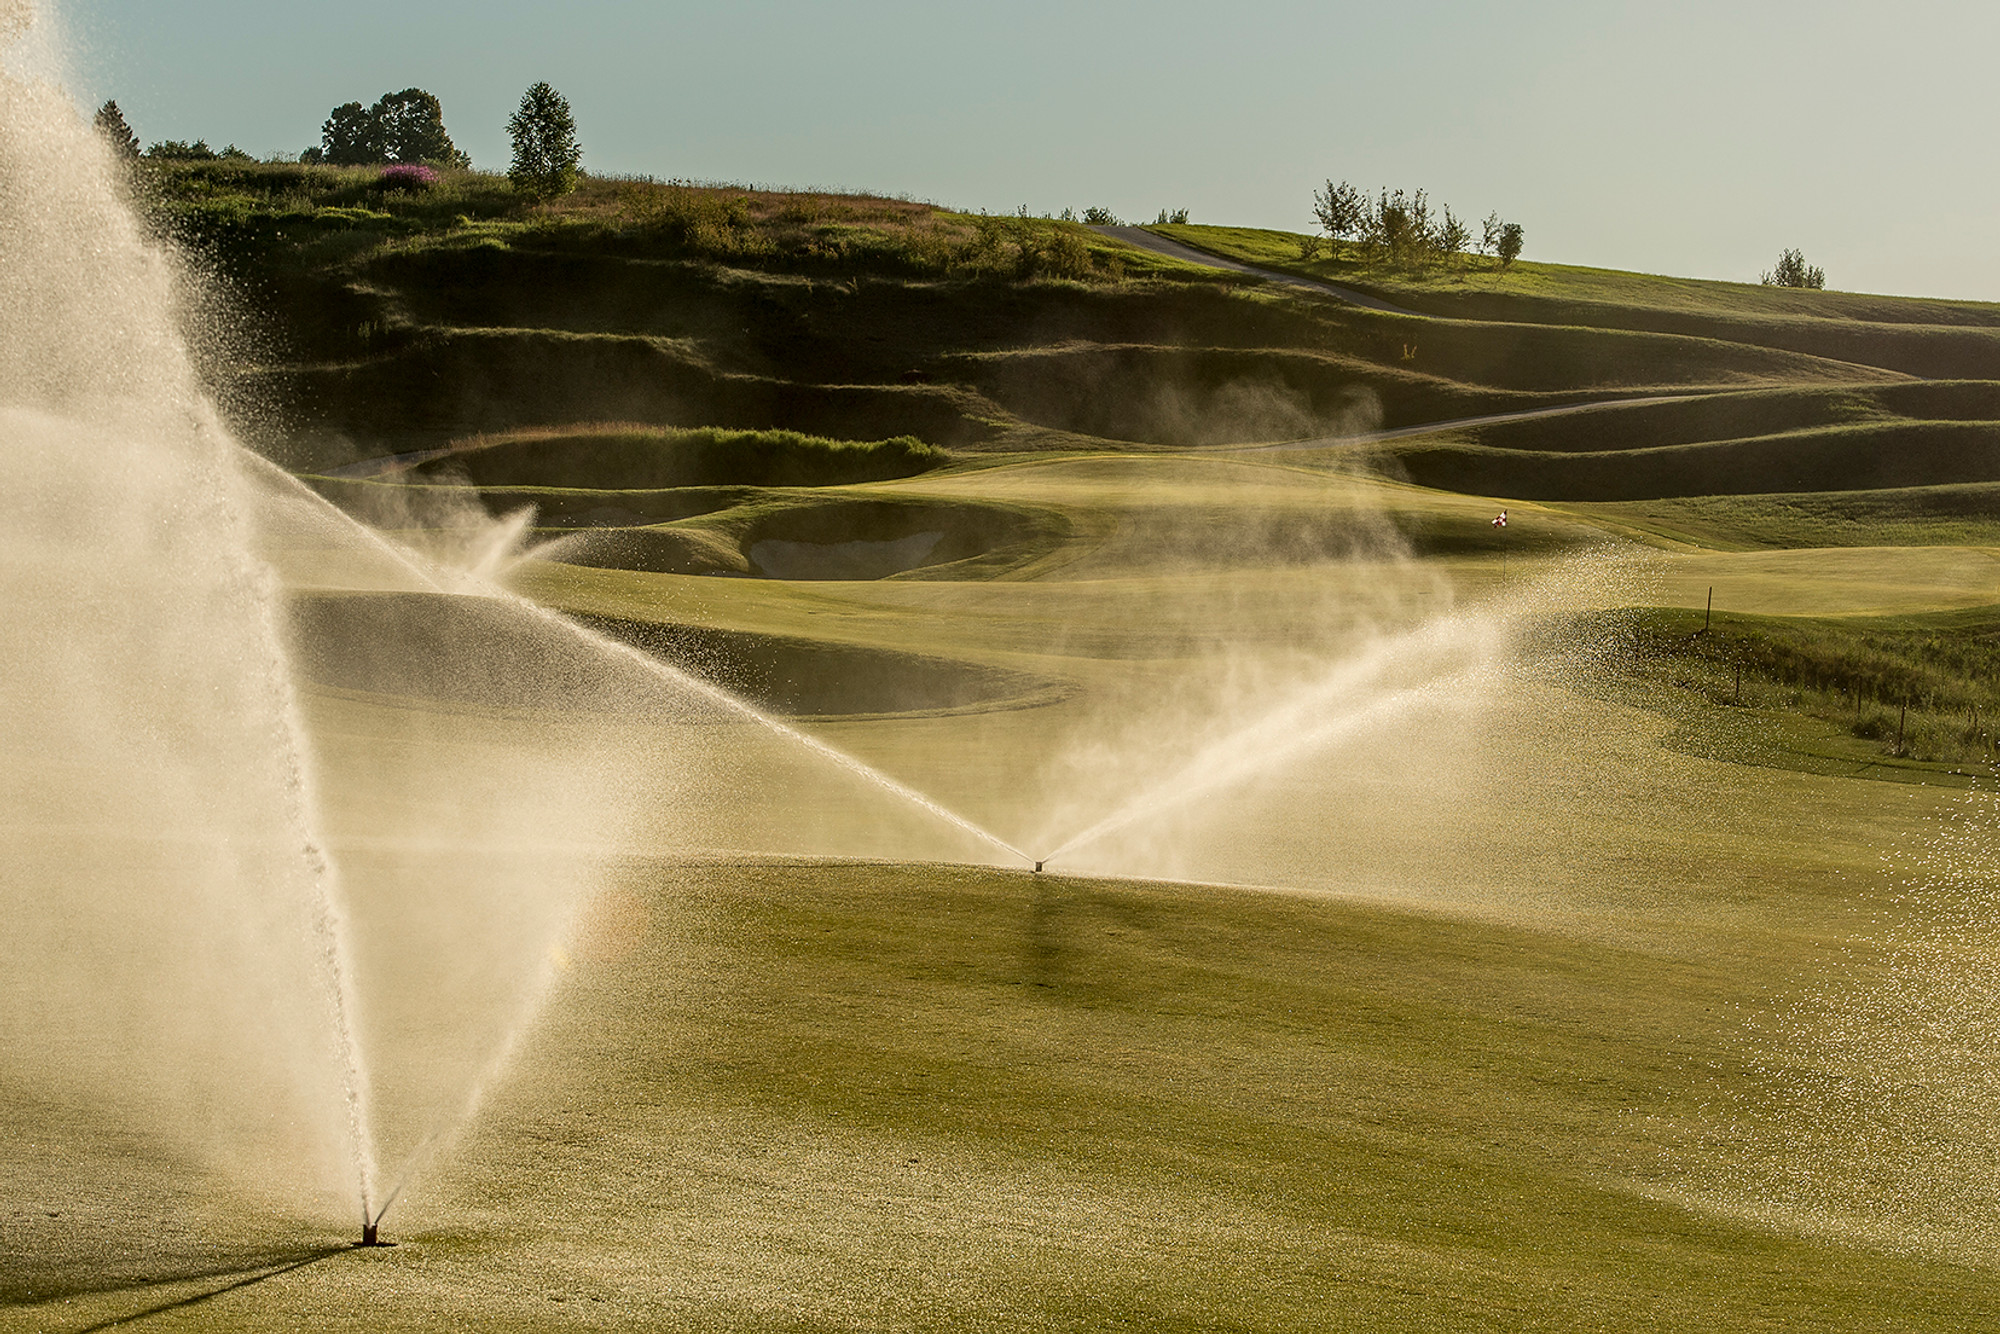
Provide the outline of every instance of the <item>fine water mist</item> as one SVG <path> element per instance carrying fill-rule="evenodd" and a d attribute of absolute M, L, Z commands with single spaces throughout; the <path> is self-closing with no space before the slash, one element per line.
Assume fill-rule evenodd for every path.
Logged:
<path fill-rule="evenodd" d="M 1303 766 L 1353 763 L 1448 802 L 1447 752 L 1467 748 L 1516 655 L 1521 598 L 1453 608 L 1449 582 L 1415 561 L 1393 522 L 1339 479 L 1309 480 L 1308 509 L 1273 509 L 1261 537 L 1231 527 L 1243 506 L 1210 504 L 1223 459 L 1190 463 L 1172 504 L 1125 525 L 1064 575 L 1075 606 L 1112 605 L 1103 641 L 1054 645 L 1094 679 L 1083 704 L 1016 727 L 1036 744 L 1033 762 L 928 745 L 924 764 L 864 761 L 866 738 L 784 720 L 717 685 L 510 590 L 538 553 L 528 510 L 490 518 L 469 494 L 380 489 L 386 508 L 362 523 L 236 442 L 204 390 L 185 332 L 206 310 L 197 278 L 144 232 L 125 200 L 124 169 L 50 78 L 0 76 L 0 506 L 0 574 L 11 615 L 0 626 L 6 818 L 0 825 L 0 1095 L 50 1102 L 66 1117 L 137 1137 L 152 1160 L 191 1164 L 273 1216 L 329 1227 L 422 1209 L 426 1183 L 477 1118 L 632 862 L 746 853 L 971 862 L 1026 869 L 1336 887 L 1346 862 L 1301 878 L 1292 866 L 1238 857 L 1229 840 L 1304 845 L 1307 822 L 1378 842 L 1390 819 L 1336 804 L 1272 821 L 1266 788 Z M 1060 485 L 1117 495 L 1130 483 L 1102 459 L 1068 470 Z M 1230 560 L 1273 570 L 1260 587 L 1209 577 Z M 990 800 L 918 790 L 975 773 Z M 1143 593 L 1101 576 L 1150 571 Z M 23 26 L 20 7 L 0 9 L 0 37 Z M 894 723 L 922 744 L 935 718 Z"/>
<path fill-rule="evenodd" d="M 61 1089 L 154 1126 L 185 1130 L 183 1148 L 268 1187 L 312 1187 L 363 1211 L 373 1166 L 348 932 L 337 873 L 326 851 L 294 687 L 280 644 L 282 610 L 276 581 L 250 551 L 249 498 L 235 447 L 201 389 L 178 331 L 189 291 L 183 274 L 141 232 L 122 200 L 118 166 L 55 84 L 11 75 L 0 78 L 0 429 L 7 453 L 0 568 L 9 613 L 0 636 L 0 690 L 5 696 L 4 934 L 1 939 L 3 1077 Z"/>
<path fill-rule="evenodd" d="M 1371 644 L 1267 700 L 1264 708 L 1235 719 L 1184 762 L 1174 765 L 1111 812 L 1048 852 L 1048 862 L 1065 861 L 1136 827 L 1176 817 L 1186 805 L 1284 769 L 1295 760 L 1332 747 L 1368 729 L 1392 728 L 1412 713 L 1470 710 L 1506 643 L 1502 625 L 1496 618 L 1463 616 L 1433 620 L 1413 630 Z"/>
<path fill-rule="evenodd" d="M 560 976 L 618 857 L 633 846 L 668 852 L 728 835 L 701 814 L 722 770 L 748 761 L 774 776 L 809 770 L 830 820 L 868 835 L 816 840 L 812 821 L 792 820 L 808 850 L 881 851 L 883 842 L 933 856 L 1023 858 L 975 824 L 730 694 L 503 591 L 494 580 L 517 554 L 527 515 L 476 525 L 430 525 L 414 545 L 360 525 L 236 443 L 205 392 L 183 331 L 202 316 L 199 282 L 144 232 L 124 199 L 123 168 L 53 79 L 16 69 L 0 79 L 0 439 L 6 451 L 0 571 L 10 614 L 0 630 L 0 686 L 7 712 L 0 890 L 0 1078 L 9 1096 L 43 1101 L 186 1162 L 285 1215 L 376 1224 L 466 1128 Z M 408 685 L 445 686 L 446 708 L 409 710 Z M 24 31 L 27 11 L 13 6 L 0 32 Z"/>

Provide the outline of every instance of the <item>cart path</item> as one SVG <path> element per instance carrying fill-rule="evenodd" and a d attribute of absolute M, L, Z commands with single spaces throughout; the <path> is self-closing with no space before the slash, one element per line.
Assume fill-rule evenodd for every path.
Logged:
<path fill-rule="evenodd" d="M 1256 445 L 1211 446 L 1216 452 L 1251 453 L 1316 450 L 1344 446 L 1357 446 L 1501 423 L 1541 419 L 1592 411 L 1659 404 L 1700 396 L 1712 391 L 1703 390 L 1683 393 L 1600 399 L 1583 402 L 1463 418 L 1377 431 Z"/>
<path fill-rule="evenodd" d="M 1247 274 L 1280 284 L 1331 295 L 1349 304 L 1381 312 L 1424 318 L 1429 317 L 1355 290 L 1331 283 L 1252 265 L 1212 254 L 1155 234 L 1141 226 L 1092 226 L 1091 230 L 1115 240 L 1177 260 Z"/>

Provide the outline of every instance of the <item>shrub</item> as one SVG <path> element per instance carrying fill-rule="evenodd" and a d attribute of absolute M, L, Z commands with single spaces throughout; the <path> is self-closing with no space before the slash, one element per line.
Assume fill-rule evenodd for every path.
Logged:
<path fill-rule="evenodd" d="M 216 161 L 221 156 L 202 139 L 191 142 L 166 140 L 155 142 L 146 149 L 145 156 L 151 159 L 173 161 Z"/>
<path fill-rule="evenodd" d="M 1044 277 L 1081 281 L 1091 276 L 1092 262 L 1089 248 L 1081 237 L 1067 227 L 1038 235 L 1025 230 L 1019 239 L 1021 276 L 1029 278 Z"/>
<path fill-rule="evenodd" d="M 1870 712 L 1856 719 L 1849 730 L 1858 738 L 1869 740 L 1885 740 L 1894 736 L 1896 729 L 1895 720 L 1886 713 Z"/>
<path fill-rule="evenodd" d="M 426 165 L 411 163 L 396 163 L 383 168 L 376 181 L 378 189 L 389 192 L 419 193 L 428 190 L 437 184 L 441 176 L 436 170 Z"/>
<path fill-rule="evenodd" d="M 1108 208 L 1094 207 L 1085 208 L 1083 220 L 1086 225 L 1097 226 L 1114 226 L 1121 225 L 1120 220 Z"/>
<path fill-rule="evenodd" d="M 1380 190 L 1373 200 L 1348 182 L 1329 182 L 1313 196 L 1313 215 L 1329 238 L 1357 240 L 1381 259 L 1413 268 L 1460 264 L 1472 245 L 1471 230 L 1448 205 L 1434 210 L 1426 191 Z M 1502 224 L 1496 212 L 1485 219 L 1478 253 L 1498 253 L 1503 268 L 1518 256 L 1523 232 L 1518 224 Z"/>
<path fill-rule="evenodd" d="M 1775 268 L 1760 275 L 1762 285 L 1802 289 L 1820 290 L 1824 288 L 1825 277 L 1822 269 L 1807 265 L 1799 249 L 1784 249 Z"/>
<path fill-rule="evenodd" d="M 1162 208 L 1154 221 L 1154 225 L 1185 224 L 1189 221 L 1189 209 L 1182 208 L 1171 211 Z"/>

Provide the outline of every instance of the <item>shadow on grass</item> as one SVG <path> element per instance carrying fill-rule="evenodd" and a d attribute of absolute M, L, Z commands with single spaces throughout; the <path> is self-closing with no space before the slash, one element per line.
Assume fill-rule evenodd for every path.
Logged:
<path fill-rule="evenodd" d="M 152 1317 L 197 1306 L 235 1290 L 249 1287 L 353 1250 L 350 1244 L 264 1254 L 256 1260 L 181 1271 L 132 1281 L 73 1286 L 59 1292 L 0 1296 L 0 1308 L 46 1307 L 55 1302 L 81 1296 L 102 1296 L 120 1293 L 140 1293 L 153 1289 L 226 1278 L 220 1286 L 80 1327 L 74 1334 L 85 1334 L 124 1326 Z"/>

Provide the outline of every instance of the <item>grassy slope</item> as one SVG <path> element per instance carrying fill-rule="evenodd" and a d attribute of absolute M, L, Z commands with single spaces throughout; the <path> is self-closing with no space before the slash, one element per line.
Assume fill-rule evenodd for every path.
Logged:
<path fill-rule="evenodd" d="M 1952 378 L 1992 378 L 2000 367 L 2000 304 L 1796 290 L 1522 261 L 1504 272 L 1474 258 L 1460 271 L 1421 276 L 1372 261 L 1356 246 L 1336 246 L 1330 257 L 1302 262 L 1296 234 L 1244 228 L 1165 226 L 1160 233 L 1219 254 L 1370 290 L 1413 309 L 1448 317 L 1682 334 L 1780 349 L 1919 375 Z"/>
<path fill-rule="evenodd" d="M 1498 272 L 1475 259 L 1461 272 L 1419 276 L 1370 261 L 1357 247 L 1338 247 L 1334 258 L 1302 262 L 1294 234 L 1240 228 L 1169 226 L 1162 233 L 1227 256 L 1365 288 L 1446 320 L 1428 326 L 1430 344 L 1465 320 L 1505 321 L 1526 348 L 1544 349 L 1557 329 L 1593 349 L 1638 330 L 1733 349 L 1746 371 L 1763 355 L 1811 355 L 1850 367 L 1851 384 L 1693 397 L 1684 403 L 1487 427 L 1445 440 L 1400 444 L 1391 451 L 1408 477 L 1433 486 L 1552 499 L 1617 499 L 1983 482 L 2000 479 L 2000 441 L 1992 376 L 2000 372 L 2000 308 L 1985 304 L 1795 291 L 1525 263 Z M 1867 385 L 1865 367 L 1959 383 Z"/>
<path fill-rule="evenodd" d="M 1824 547 L 1954 545 L 2000 547 L 2000 486 L 1989 484 L 1853 492 L 1834 495 L 1823 493 L 1677 497 L 1655 501 L 1568 506 L 1572 512 L 1667 540 L 1723 550 Z"/>
<path fill-rule="evenodd" d="M 1911 629 L 1898 615 L 1986 607 L 2000 590 L 2000 566 L 1990 551 L 1953 546 L 1950 522 L 1926 525 L 1900 492 L 1874 498 L 1882 511 L 1870 522 L 1837 507 L 1814 518 L 1813 497 L 1704 502 L 1743 532 L 1768 532 L 1761 544 L 1692 541 L 1691 522 L 1633 506 L 1516 507 L 1504 533 L 1489 523 L 1495 503 L 1323 473 L 1281 462 L 1103 457 L 1025 461 L 935 474 L 866 490 L 967 509 L 1001 504 L 1057 518 L 1032 562 L 1014 566 L 1007 583 L 910 588 L 903 580 L 824 586 L 678 580 L 611 569 L 539 568 L 529 577 L 536 596 L 587 613 L 917 650 L 1061 680 L 1090 679 L 1096 657 L 1121 661 L 1313 639 L 1296 621 L 1322 616 L 1333 637 L 1354 606 L 1419 598 L 1431 571 L 1446 569 L 1461 591 L 1493 589 L 1503 549 L 1519 570 L 1598 548 L 1609 526 L 1668 549 L 1628 573 L 1606 566 L 1604 598 L 1703 607 L 1711 592 L 1725 615 L 1849 618 L 1842 623 L 1802 620 L 1827 668 L 1803 679 L 1751 669 L 1748 697 L 1734 697 L 1729 677 L 1739 633 L 1652 655 L 1638 677 L 1694 693 L 1641 699 L 1681 719 L 1691 707 L 1707 727 L 1737 724 L 1729 705 L 1767 706 L 1806 725 L 1772 761 L 1840 774 L 1866 770 L 1887 758 L 1887 736 L 1852 737 L 1849 725 L 1878 721 L 1884 707 L 1909 698 L 1919 705 L 1910 748 L 1930 762 L 1878 776 L 1945 779 L 1968 758 L 1986 758 L 1986 745 L 1951 741 L 1969 701 L 1990 712 L 1982 668 L 1959 663 L 1946 672 L 1974 694 L 1938 685 L 1921 665 L 1943 639 L 1975 647 L 1987 631 L 1960 618 Z M 1915 673 L 1854 668 L 1886 647 L 1916 664 Z M 1431 562 L 1399 570 L 1365 558 L 1403 548 L 1429 555 Z M 1811 550 L 1819 525 L 1842 523 L 1843 549 Z M 1365 557 L 1349 572 L 1311 562 L 1342 553 Z M 945 565 L 932 573 L 947 580 L 974 572 Z M 1710 512 L 1688 501 L 1681 513 Z M 1728 753 L 1748 755 L 1740 738 Z"/>
<path fill-rule="evenodd" d="M 264 436 L 295 462 L 324 467 L 348 454 L 432 447 L 468 434 L 605 421 L 795 430 L 853 440 L 910 434 L 937 445 L 992 449 L 1201 444 L 1304 437 L 1381 423 L 1393 427 L 1639 391 L 1801 385 L 1799 419 L 1769 429 L 1802 429 L 1838 386 L 1887 394 L 1904 374 L 1989 373 L 1957 367 L 1938 303 L 1848 302 L 1843 320 L 1813 319 L 1794 295 L 1603 274 L 1578 289 L 1609 310 L 1680 310 L 1693 324 L 1449 311 L 1450 319 L 1409 320 L 1262 289 L 1234 274 L 1173 263 L 1049 220 L 972 218 L 902 201 L 594 181 L 556 206 L 526 207 L 495 178 L 459 175 L 425 196 L 382 195 L 363 171 L 209 164 L 149 171 L 155 211 L 270 313 L 274 350 L 248 388 L 282 399 L 290 416 Z M 1857 364 L 1843 348 L 1796 348 L 1729 324 L 1748 310 L 1758 319 L 1892 328 L 1914 340 L 1922 365 Z M 1460 479 L 1431 460 L 1425 477 L 1470 489 L 1570 495 L 1531 474 L 1514 486 L 1488 462 L 1459 460 Z M 1872 485 L 1846 458 L 1808 441 L 1802 459 L 1824 486 Z M 1923 481 L 1975 481 L 1983 456 L 1935 461 Z M 1281 235 L 1210 233 L 1262 260 Z M 1670 483 L 1682 493 L 1702 493 L 1702 457 L 1662 465 L 1697 474 Z M 1555 282 L 1528 266 L 1468 283 Z M 1928 409 L 1905 404 L 1892 415 L 1929 422 Z M 1985 337 L 1970 306 L 1958 333 Z"/>

